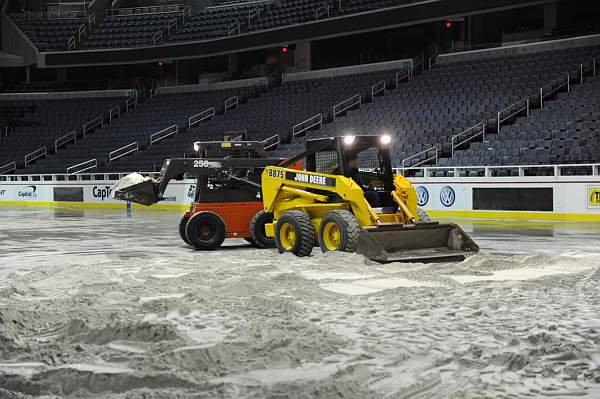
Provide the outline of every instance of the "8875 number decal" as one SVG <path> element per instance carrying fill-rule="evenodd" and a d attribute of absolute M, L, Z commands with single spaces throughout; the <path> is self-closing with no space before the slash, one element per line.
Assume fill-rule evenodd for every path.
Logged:
<path fill-rule="evenodd" d="M 269 169 L 268 172 L 269 177 L 277 178 L 281 179 L 285 179 L 285 172 L 281 170 L 271 169 Z"/>

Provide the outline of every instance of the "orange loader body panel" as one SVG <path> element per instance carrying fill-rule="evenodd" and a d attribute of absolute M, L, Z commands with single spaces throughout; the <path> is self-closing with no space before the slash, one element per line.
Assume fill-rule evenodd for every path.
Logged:
<path fill-rule="evenodd" d="M 226 228 L 226 238 L 251 238 L 252 234 L 250 230 L 250 224 L 252 219 L 256 213 L 264 209 L 263 201 L 253 201 L 251 202 L 238 202 L 216 203 L 195 203 L 193 206 L 193 211 L 186 212 L 185 216 L 190 217 L 197 212 L 208 211 L 219 215 L 224 221 Z"/>

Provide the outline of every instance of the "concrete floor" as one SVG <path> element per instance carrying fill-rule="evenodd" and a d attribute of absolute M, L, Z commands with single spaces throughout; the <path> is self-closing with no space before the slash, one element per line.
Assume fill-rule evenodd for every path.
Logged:
<path fill-rule="evenodd" d="M 93 210 L 66 208 L 40 208 L 34 207 L 12 208 L 0 207 L 0 256 L 0 272 L 17 267 L 39 266 L 44 265 L 88 264 L 103 260 L 124 259 L 137 257 L 146 258 L 177 256 L 178 253 L 191 251 L 180 239 L 177 231 L 180 213 L 169 211 L 141 211 Z M 543 222 L 454 220 L 478 243 L 482 251 L 492 254 L 513 255 L 537 252 L 552 255 L 582 251 L 600 251 L 600 223 Z M 227 240 L 224 245 L 242 248 L 249 246 L 242 240 Z"/>
<path fill-rule="evenodd" d="M 0 208 L 0 398 L 60 397 L 113 399 L 214 398 L 358 399 L 401 398 L 600 398 L 600 224 L 459 221 L 480 246 L 482 252 L 459 264 L 366 264 L 361 255 L 314 252 L 310 259 L 250 248 L 243 240 L 228 240 L 224 249 L 211 252 L 194 252 L 180 240 L 177 230 L 179 213 L 168 212 L 91 210 L 32 208 Z"/>

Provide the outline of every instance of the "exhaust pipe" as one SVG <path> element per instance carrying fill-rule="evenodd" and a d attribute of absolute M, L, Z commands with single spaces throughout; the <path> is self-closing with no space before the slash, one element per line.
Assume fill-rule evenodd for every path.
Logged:
<path fill-rule="evenodd" d="M 479 248 L 469 236 L 457 225 L 453 223 L 442 223 L 433 222 L 406 225 L 400 224 L 383 224 L 364 228 L 360 231 L 357 252 L 372 260 L 382 263 L 395 262 L 419 262 L 424 263 L 454 261 L 462 261 L 468 256 L 478 252 Z"/>

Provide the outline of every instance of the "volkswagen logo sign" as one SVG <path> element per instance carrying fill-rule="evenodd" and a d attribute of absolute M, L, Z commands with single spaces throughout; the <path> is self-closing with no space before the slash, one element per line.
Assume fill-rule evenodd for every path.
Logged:
<path fill-rule="evenodd" d="M 450 186 L 446 186 L 441 189 L 440 194 L 440 200 L 442 204 L 446 207 L 451 207 L 454 203 L 456 198 L 455 193 L 455 192 Z"/>
<path fill-rule="evenodd" d="M 417 198 L 417 202 L 420 207 L 424 206 L 428 203 L 429 199 L 429 194 L 427 188 L 423 186 L 418 186 L 416 189 Z"/>

